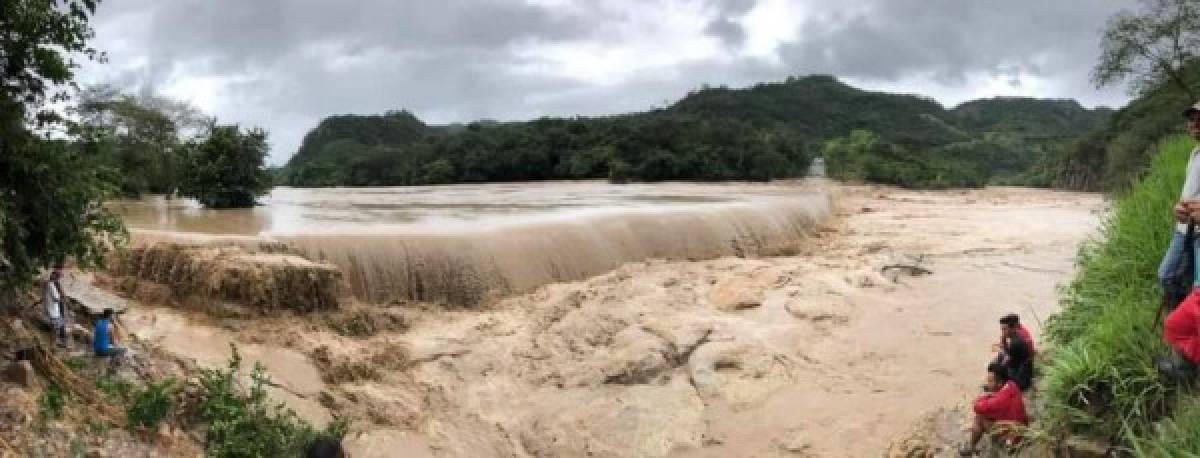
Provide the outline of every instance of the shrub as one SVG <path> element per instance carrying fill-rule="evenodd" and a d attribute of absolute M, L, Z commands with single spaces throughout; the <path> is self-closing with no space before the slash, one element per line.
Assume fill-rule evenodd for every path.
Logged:
<path fill-rule="evenodd" d="M 171 414 L 175 403 L 174 398 L 176 391 L 176 385 L 174 379 L 168 379 L 158 382 L 149 384 L 132 396 L 126 411 L 127 418 L 130 428 L 143 428 L 149 430 L 155 430 L 159 424 Z"/>
<path fill-rule="evenodd" d="M 339 439 L 345 434 L 347 425 L 344 421 L 334 421 L 323 431 L 318 431 L 281 403 L 271 403 L 267 396 L 266 387 L 270 380 L 261 364 L 256 364 L 249 375 L 250 385 L 245 390 L 241 385 L 241 358 L 235 346 L 232 346 L 232 356 L 226 368 L 202 369 L 200 376 L 201 398 L 195 414 L 206 426 L 206 448 L 208 455 L 216 457 L 266 457 L 299 456 L 310 443 L 323 435 Z"/>
<path fill-rule="evenodd" d="M 49 383 L 42 393 L 39 399 L 39 413 L 43 419 L 56 419 L 61 418 L 66 402 L 66 394 L 62 387 L 56 383 Z"/>

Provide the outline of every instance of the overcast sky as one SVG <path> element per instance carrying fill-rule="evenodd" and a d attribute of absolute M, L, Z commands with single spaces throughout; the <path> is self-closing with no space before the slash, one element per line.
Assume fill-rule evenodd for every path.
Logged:
<path fill-rule="evenodd" d="M 88 64 L 79 75 L 85 83 L 110 82 L 136 90 L 146 88 L 191 102 L 223 121 L 263 127 L 270 131 L 271 164 L 282 164 L 294 153 L 305 132 L 327 115 L 408 109 L 428 123 L 466 122 L 483 118 L 507 120 L 638 111 L 670 103 L 703 84 L 738 87 L 792 76 L 826 72 L 862 88 L 929 95 L 948 106 L 979 97 L 1010 95 L 1076 99 L 1087 106 L 1120 106 L 1129 99 L 1122 88 L 1095 89 L 1087 80 L 1105 20 L 1117 10 L 1134 6 L 1134 0 L 329 0 L 104 0 L 96 16 L 96 45 L 109 54 L 107 64 Z"/>

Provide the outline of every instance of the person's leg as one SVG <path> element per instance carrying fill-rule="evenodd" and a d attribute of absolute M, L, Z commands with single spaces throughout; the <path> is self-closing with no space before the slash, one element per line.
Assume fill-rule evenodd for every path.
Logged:
<path fill-rule="evenodd" d="M 977 445 L 984 435 L 992 427 L 993 421 L 980 415 L 976 415 L 970 436 L 969 441 L 960 451 L 961 454 L 972 453 L 975 451 Z"/>
<path fill-rule="evenodd" d="M 52 333 L 55 344 L 60 347 L 64 347 L 67 343 L 66 338 L 65 322 L 61 317 L 52 319 Z"/>
<path fill-rule="evenodd" d="M 127 348 L 118 346 L 110 346 L 107 350 L 103 352 L 103 355 L 108 357 L 110 361 L 110 365 L 115 368 L 123 364 L 127 352 Z"/>
<path fill-rule="evenodd" d="M 1158 271 L 1158 277 L 1160 281 L 1160 286 L 1166 291 L 1167 277 L 1182 258 L 1185 251 L 1185 242 L 1186 236 L 1173 229 L 1172 234 L 1172 238 L 1168 247 L 1162 258 Z"/>

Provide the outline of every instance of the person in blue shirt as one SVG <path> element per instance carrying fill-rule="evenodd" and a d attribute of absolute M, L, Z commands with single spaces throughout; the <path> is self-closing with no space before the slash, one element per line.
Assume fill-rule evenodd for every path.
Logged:
<path fill-rule="evenodd" d="M 113 309 L 105 309 L 95 325 L 93 346 L 95 354 L 99 356 L 114 357 L 114 361 L 122 356 L 126 353 L 126 348 L 117 345 L 116 335 L 113 331 Z"/>

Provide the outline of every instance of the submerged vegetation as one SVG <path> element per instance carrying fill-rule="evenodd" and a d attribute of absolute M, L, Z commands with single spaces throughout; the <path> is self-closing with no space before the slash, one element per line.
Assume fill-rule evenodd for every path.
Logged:
<path fill-rule="evenodd" d="M 1055 347 L 1043 374 L 1046 404 L 1041 423 L 1057 432 L 1092 435 L 1134 445 L 1153 456 L 1179 456 L 1167 450 L 1195 450 L 1196 436 L 1184 437 L 1200 427 L 1200 411 L 1191 400 L 1178 396 L 1184 388 L 1159 376 L 1153 359 L 1168 352 L 1155 319 L 1161 300 L 1157 286 L 1156 269 L 1174 228 L 1170 216 L 1183 181 L 1186 163 L 1194 142 L 1181 136 L 1162 141 L 1148 175 L 1120 198 L 1102 230 L 1102 238 L 1088 243 L 1081 249 L 1077 278 L 1066 288 L 1062 312 L 1048 323 L 1047 335 Z M 1164 428 L 1154 428 L 1153 423 L 1171 417 Z"/>
<path fill-rule="evenodd" d="M 218 126 L 213 125 L 203 138 L 192 139 L 186 144 L 183 163 L 187 172 L 180 180 L 179 194 L 183 196 L 194 198 L 208 208 L 245 208 L 254 206 L 257 198 L 265 194 L 271 188 L 271 178 L 264 167 L 264 161 L 268 151 L 265 130 L 251 129 L 243 133 L 238 125 Z"/>

